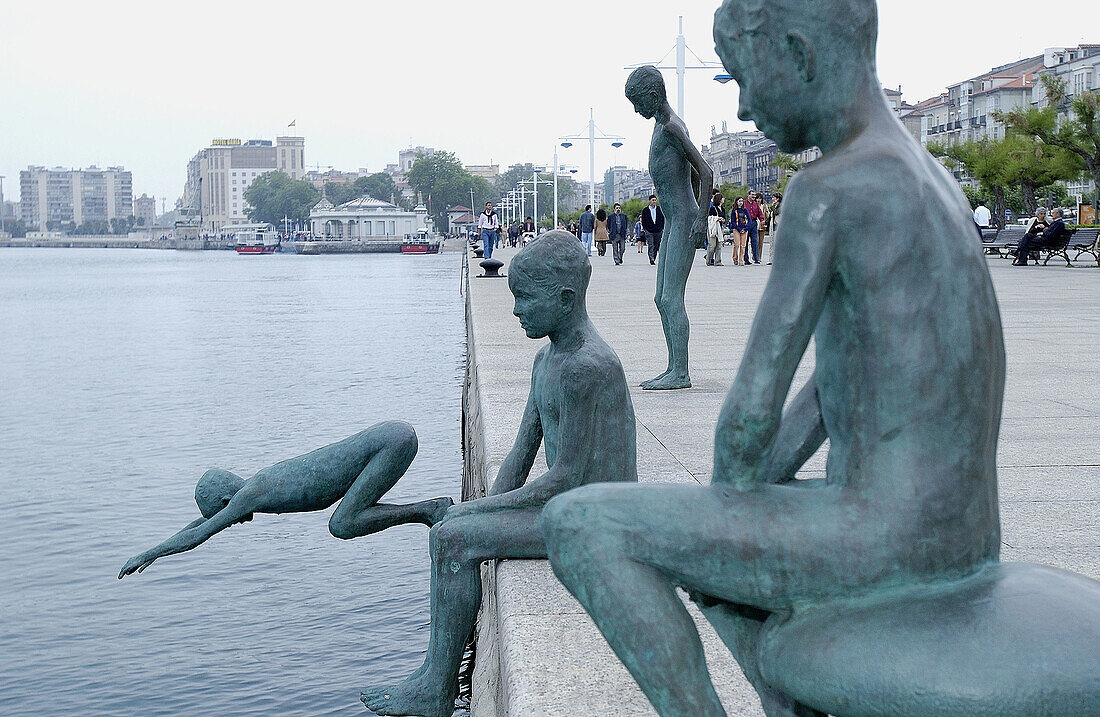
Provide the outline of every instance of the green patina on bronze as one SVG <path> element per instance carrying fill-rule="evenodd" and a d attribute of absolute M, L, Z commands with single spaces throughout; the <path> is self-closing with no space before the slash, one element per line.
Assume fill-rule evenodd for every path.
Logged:
<path fill-rule="evenodd" d="M 554 571 L 582 604 L 660 714 L 707 717 L 725 714 L 711 683 L 698 633 L 675 588 L 687 589 L 733 653 L 771 715 L 1100 714 L 1100 583 L 1049 567 L 1001 563 L 996 458 L 1005 376 L 1004 346 L 997 301 L 965 199 L 956 182 L 903 129 L 883 96 L 875 65 L 877 10 L 874 0 L 728 0 L 716 13 L 714 32 L 718 54 L 740 87 L 740 112 L 791 154 L 817 145 L 825 155 L 793 178 L 774 248 L 774 264 L 740 367 L 717 421 L 712 485 L 601 485 L 582 487 L 550 501 L 541 516 Z M 816 348 L 816 372 L 784 411 L 793 376 L 812 338 Z M 830 445 L 825 479 L 795 480 L 795 473 L 828 437 Z"/>
<path fill-rule="evenodd" d="M 226 528 L 252 519 L 255 513 L 281 514 L 325 510 L 340 501 L 329 522 L 330 532 L 337 538 L 350 539 L 376 533 L 395 525 L 413 523 L 435 525 L 454 502 L 449 498 L 439 498 L 408 505 L 384 504 L 377 502 L 404 474 L 416 455 L 418 444 L 414 429 L 406 423 L 394 421 L 379 424 L 344 440 L 260 470 L 248 481 L 220 468 L 207 471 L 196 485 L 195 499 L 202 516 L 159 545 L 130 559 L 118 574 L 119 579 L 136 572 L 141 572 L 159 558 L 193 549 Z"/>
<path fill-rule="evenodd" d="M 705 239 L 710 197 L 713 189 L 713 170 L 691 142 L 686 126 L 670 107 L 663 78 L 655 67 L 644 66 L 632 72 L 626 84 L 626 95 L 640 116 L 655 120 L 649 155 L 649 169 L 666 222 L 658 260 L 655 300 L 661 319 L 668 352 L 668 366 L 662 374 L 641 384 L 645 390 L 673 390 L 691 387 L 688 359 L 689 323 L 685 305 L 686 285 L 697 250 Z"/>
<path fill-rule="evenodd" d="M 635 416 L 623 369 L 617 355 L 598 333 L 588 317 L 585 299 L 592 267 L 584 250 L 573 234 L 554 230 L 541 236 L 513 257 L 507 276 L 515 300 L 514 311 L 529 338 L 551 340 L 536 356 L 532 371 L 531 389 L 515 443 L 487 497 L 454 505 L 430 532 L 431 576 L 431 633 L 424 665 L 398 686 L 363 689 L 360 700 L 377 714 L 449 717 L 453 713 L 461 656 L 472 633 L 481 599 L 480 563 L 497 558 L 546 558 L 547 552 L 538 516 L 544 505 L 554 496 L 587 483 L 637 481 Z M 533 480 L 528 480 L 540 445 L 544 445 L 548 471 Z"/>

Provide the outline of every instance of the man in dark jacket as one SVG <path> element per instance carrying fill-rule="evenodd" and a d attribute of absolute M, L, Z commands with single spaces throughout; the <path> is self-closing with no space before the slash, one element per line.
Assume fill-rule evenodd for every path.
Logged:
<path fill-rule="evenodd" d="M 659 251 L 665 224 L 664 215 L 658 203 L 658 197 L 652 193 L 649 198 L 649 206 L 643 209 L 641 215 L 642 227 L 647 237 L 649 257 L 651 265 L 655 264 Z"/>
<path fill-rule="evenodd" d="M 579 221 L 580 237 L 581 241 L 585 246 L 588 256 L 591 256 L 592 247 L 594 236 L 595 220 L 595 216 L 592 212 L 592 205 L 590 204 L 585 206 L 584 212 L 581 215 Z"/>
<path fill-rule="evenodd" d="M 1063 213 L 1061 209 L 1057 208 L 1052 211 L 1053 222 L 1043 230 L 1041 234 L 1029 231 L 1020 241 L 1017 248 L 1017 257 L 1013 264 L 1015 266 L 1026 266 L 1030 252 L 1051 247 L 1056 245 L 1063 240 L 1063 236 L 1067 231 L 1063 218 Z"/>
<path fill-rule="evenodd" d="M 613 251 L 613 256 L 615 265 L 622 265 L 629 227 L 629 221 L 627 216 L 623 214 L 619 203 L 615 203 L 613 209 L 613 213 L 608 220 L 608 229 Z"/>

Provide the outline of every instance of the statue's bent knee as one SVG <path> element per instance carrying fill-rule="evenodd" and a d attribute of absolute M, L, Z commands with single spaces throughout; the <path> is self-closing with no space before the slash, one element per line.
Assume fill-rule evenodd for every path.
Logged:
<path fill-rule="evenodd" d="M 541 515 L 541 528 L 548 545 L 560 545 L 595 528 L 594 504 L 598 497 L 600 486 L 584 486 L 569 491 L 550 500 L 543 509 Z"/>
<path fill-rule="evenodd" d="M 416 450 L 418 443 L 417 436 L 413 427 L 409 424 L 403 421 L 388 421 L 380 424 L 379 428 L 384 432 L 387 443 L 390 447 Z"/>

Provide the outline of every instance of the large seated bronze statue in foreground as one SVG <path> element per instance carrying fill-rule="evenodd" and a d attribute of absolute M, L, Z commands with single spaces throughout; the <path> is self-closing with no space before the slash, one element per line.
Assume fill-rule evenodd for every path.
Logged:
<path fill-rule="evenodd" d="M 1005 377 L 1004 347 L 997 301 L 966 201 L 956 182 L 903 128 L 884 99 L 875 67 L 877 9 L 874 0 L 727 0 L 715 17 L 717 53 L 741 88 L 739 117 L 752 120 L 787 153 L 818 146 L 825 156 L 795 176 L 786 195 L 771 274 L 738 373 L 717 421 L 712 485 L 593 485 L 556 497 L 543 510 L 544 532 L 555 572 L 588 612 L 660 714 L 708 717 L 725 714 L 708 675 L 700 638 L 675 588 L 688 590 L 732 651 L 771 715 L 1100 715 L 1100 583 L 1048 567 L 999 563 L 1000 531 L 995 460 Z M 816 372 L 784 411 L 792 380 L 812 337 L 816 347 Z M 828 437 L 830 445 L 825 479 L 797 481 L 794 474 Z"/>

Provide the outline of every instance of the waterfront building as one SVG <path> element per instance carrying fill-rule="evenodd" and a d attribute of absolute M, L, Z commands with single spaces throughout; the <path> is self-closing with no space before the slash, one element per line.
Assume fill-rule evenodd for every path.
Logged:
<path fill-rule="evenodd" d="M 716 186 L 728 183 L 736 185 L 748 185 L 749 163 L 747 152 L 749 148 L 767 140 L 762 132 L 755 130 L 733 132 L 729 131 L 727 122 L 723 121 L 720 133 L 712 125 L 710 143 L 701 147 L 701 153 L 710 165 L 714 173 L 714 182 Z"/>
<path fill-rule="evenodd" d="M 428 227 L 427 208 L 421 203 L 412 211 L 406 211 L 393 204 L 366 196 L 335 206 L 323 195 L 321 199 L 310 211 L 310 226 L 313 237 L 319 240 L 368 241 L 391 241 L 402 240 Z"/>
<path fill-rule="evenodd" d="M 2 212 L 4 223 L 9 225 L 12 223 L 21 219 L 21 208 L 20 203 L 6 200 L 0 206 L 0 212 Z"/>
<path fill-rule="evenodd" d="M 325 184 L 345 185 L 354 183 L 357 179 L 371 175 L 367 168 L 361 168 L 357 171 L 344 171 L 333 169 L 323 172 L 316 170 L 309 171 L 303 175 L 303 179 L 320 191 Z"/>
<path fill-rule="evenodd" d="M 484 178 L 491 182 L 500 175 L 500 164 L 489 164 L 487 165 L 465 165 L 466 171 L 472 175 Z"/>
<path fill-rule="evenodd" d="M 1051 48 L 1044 51 L 1044 67 L 1040 74 L 1051 74 L 1065 81 L 1069 102 L 1064 103 L 1057 108 L 1060 119 L 1067 118 L 1071 110 L 1072 98 L 1086 91 L 1100 92 L 1100 44 L 1084 44 L 1073 48 Z M 1085 173 L 1080 179 L 1064 183 L 1069 194 L 1083 198 L 1091 197 L 1094 191 L 1094 185 L 1089 174 Z M 1042 107 L 1049 104 L 1041 82 L 1035 81 L 1033 88 L 1033 104 Z"/>
<path fill-rule="evenodd" d="M 42 166 L 31 166 L 20 172 L 20 214 L 26 225 L 44 231 L 56 231 L 68 226 L 75 227 L 90 221 L 109 222 L 113 219 L 126 219 L 133 215 L 132 173 L 119 166 L 103 169 L 93 166 L 83 170 L 59 168 L 48 169 Z"/>
<path fill-rule="evenodd" d="M 143 229 L 150 229 L 156 224 L 156 201 L 154 197 L 150 197 L 143 193 L 141 197 L 134 199 L 134 216 L 136 220 L 135 225 Z"/>
<path fill-rule="evenodd" d="M 605 172 L 603 187 L 603 195 L 609 204 L 620 203 L 627 201 L 635 197 L 646 197 L 654 191 L 654 185 L 648 170 L 634 169 L 619 165 L 612 167 Z"/>
<path fill-rule="evenodd" d="M 410 171 L 417 157 L 422 154 L 427 155 L 435 154 L 436 149 L 422 146 L 411 147 L 399 151 L 399 155 L 397 164 L 387 164 L 385 171 L 393 176 L 395 181 L 399 178 L 403 179 L 406 174 Z"/>
<path fill-rule="evenodd" d="M 996 120 L 994 112 L 1007 111 L 1031 105 L 1034 84 L 1037 74 L 1044 67 L 1044 56 L 1036 56 L 997 67 L 983 74 L 952 85 L 933 102 L 926 103 L 922 113 L 922 144 L 933 142 L 950 145 L 988 138 L 996 140 L 1004 139 L 1006 130 L 1004 124 Z"/>
<path fill-rule="evenodd" d="M 446 213 L 448 225 L 448 232 L 455 234 L 461 233 L 468 228 L 471 222 L 476 223 L 476 219 L 473 215 L 471 208 L 461 205 L 455 205 L 447 209 Z"/>
<path fill-rule="evenodd" d="M 188 164 L 183 206 L 199 215 L 202 232 L 216 234 L 223 226 L 248 222 L 248 205 L 244 198 L 244 193 L 258 176 L 274 171 L 282 171 L 295 181 L 305 176 L 304 153 L 305 138 L 301 137 L 277 137 L 274 143 L 268 140 L 213 139 L 209 147 L 199 151 Z"/>

